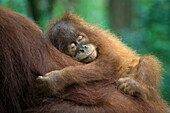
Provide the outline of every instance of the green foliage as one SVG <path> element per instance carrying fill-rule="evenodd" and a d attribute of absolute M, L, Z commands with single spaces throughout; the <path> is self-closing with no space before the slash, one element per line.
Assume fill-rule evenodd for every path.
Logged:
<path fill-rule="evenodd" d="M 27 0 L 0 0 L 0 6 L 7 7 L 7 8 L 20 13 L 21 14 L 25 16 L 29 16 L 27 14 L 28 5 L 27 4 Z"/>
<path fill-rule="evenodd" d="M 75 14 L 77 14 L 84 19 L 84 20 L 93 24 L 98 24 L 103 27 L 108 28 L 108 23 L 109 23 L 107 7 L 108 1 L 102 0 L 98 0 L 96 3 L 96 0 L 78 0 L 75 2 L 76 1 L 70 2 L 68 1 L 70 0 L 65 0 L 61 1 L 59 0 L 55 2 L 54 6 L 55 6 L 52 13 L 52 18 L 55 19 L 61 17 L 65 12 L 70 11 L 74 13 Z M 66 7 L 63 7 L 64 6 Z"/>
<path fill-rule="evenodd" d="M 170 13 L 169 15 L 170 7 L 170 0 L 136 0 L 138 1 L 130 0 L 133 1 L 134 17 L 132 21 L 132 28 L 122 28 L 119 32 L 122 38 L 125 43 L 138 51 L 139 53 L 144 54 L 150 53 L 158 57 L 163 63 L 164 69 L 165 67 L 164 78 L 163 83 L 161 89 L 163 96 L 166 100 L 170 102 L 170 46 L 169 48 L 170 42 L 169 38 L 170 34 Z M 86 21 L 91 23 L 94 25 L 100 25 L 101 28 L 107 29 L 111 29 L 111 31 L 116 31 L 111 28 L 110 24 L 110 13 L 113 13 L 108 9 L 110 9 L 109 0 L 37 0 L 32 0 L 38 2 L 36 7 L 40 14 L 38 20 L 35 21 L 39 24 L 43 31 L 46 31 L 47 25 L 51 19 L 60 18 L 66 11 L 70 11 L 77 14 L 81 17 Z M 0 0 L 1 6 L 6 7 L 21 14 L 33 19 L 32 13 L 30 11 L 30 7 L 29 0 Z M 53 3 L 48 2 L 53 1 Z"/>

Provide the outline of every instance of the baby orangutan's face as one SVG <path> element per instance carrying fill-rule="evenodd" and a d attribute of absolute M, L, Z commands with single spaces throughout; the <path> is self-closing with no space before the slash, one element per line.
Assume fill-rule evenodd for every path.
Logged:
<path fill-rule="evenodd" d="M 78 61 L 85 63 L 87 63 L 91 62 L 95 60 L 97 56 L 97 53 L 96 46 L 91 43 L 90 43 L 89 39 L 84 33 L 80 33 L 80 35 L 78 35 L 75 39 L 75 41 L 74 41 L 67 46 L 67 50 L 66 54 L 67 54 Z"/>
<path fill-rule="evenodd" d="M 59 23 L 55 26 L 53 33 L 53 37 L 50 39 L 53 44 L 57 49 L 66 54 L 70 56 L 74 59 L 80 62 L 87 63 L 89 63 L 95 60 L 97 56 L 97 52 L 96 47 L 95 45 L 91 43 L 88 37 L 84 32 L 85 32 L 80 26 L 74 23 L 67 21 L 63 21 Z"/>

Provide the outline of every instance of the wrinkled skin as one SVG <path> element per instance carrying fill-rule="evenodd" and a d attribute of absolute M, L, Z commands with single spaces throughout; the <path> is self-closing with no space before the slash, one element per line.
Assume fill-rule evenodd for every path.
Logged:
<path fill-rule="evenodd" d="M 71 43 L 66 47 L 67 49 L 67 51 L 65 53 L 72 57 L 72 58 L 76 60 L 84 63 L 88 63 L 93 61 L 95 60 L 97 56 L 97 52 L 96 47 L 95 45 L 91 44 L 87 36 L 83 33 L 79 34 L 81 35 L 77 35 L 79 36 L 74 38 L 76 39 L 71 41 L 73 42 Z"/>

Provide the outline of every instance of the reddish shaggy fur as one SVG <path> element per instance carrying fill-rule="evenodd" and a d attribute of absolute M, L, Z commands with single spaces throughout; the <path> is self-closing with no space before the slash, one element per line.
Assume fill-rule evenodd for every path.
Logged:
<path fill-rule="evenodd" d="M 38 95 L 34 89 L 34 81 L 37 76 L 42 75 L 50 71 L 55 70 L 59 70 L 64 68 L 70 66 L 80 65 L 80 63 L 75 61 L 63 54 L 57 50 L 47 41 L 46 41 L 42 32 L 33 22 L 26 18 L 16 13 L 7 10 L 3 8 L 0 8 L 0 113 L 21 113 L 25 112 L 32 113 L 92 113 L 133 113 L 153 113 L 160 112 L 160 110 L 155 110 L 155 105 L 146 100 L 141 97 L 130 97 L 121 93 L 116 89 L 114 84 L 114 80 L 109 82 L 102 81 L 86 84 L 73 85 L 68 87 L 62 92 L 61 92 L 54 97 L 45 97 Z M 114 39 L 116 40 L 115 47 L 120 47 L 120 52 L 116 50 L 124 59 L 133 57 L 135 58 L 134 54 L 127 56 L 132 51 L 128 50 L 123 51 L 124 44 L 123 46 L 118 39 Z M 111 35 L 102 30 L 98 30 L 95 32 L 105 35 L 111 36 Z M 124 65 L 132 61 L 128 59 L 120 62 L 124 64 Z M 138 79 L 144 83 L 145 79 Z M 153 74 L 151 78 L 154 78 Z M 159 105 L 162 105 L 161 101 Z M 138 73 L 141 71 L 137 71 Z"/>

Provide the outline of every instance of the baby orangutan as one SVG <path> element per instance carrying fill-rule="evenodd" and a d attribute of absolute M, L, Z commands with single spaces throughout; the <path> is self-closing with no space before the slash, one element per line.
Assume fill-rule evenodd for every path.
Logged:
<path fill-rule="evenodd" d="M 55 94 L 66 86 L 76 83 L 84 83 L 98 80 L 114 78 L 113 76 L 116 76 L 117 66 L 119 66 L 118 58 L 113 59 L 113 61 L 111 65 L 105 63 L 111 63 L 109 57 L 106 57 L 111 53 L 101 55 L 98 51 L 103 51 L 102 49 L 102 45 L 97 45 L 97 43 L 91 41 L 82 27 L 70 20 L 64 20 L 56 24 L 56 25 L 53 32 L 53 36 L 50 40 L 54 46 L 62 52 L 68 55 L 74 59 L 80 62 L 85 63 L 85 65 L 69 68 L 71 67 L 69 67 L 60 71 L 53 71 L 49 73 L 44 76 L 39 76 L 37 79 L 38 87 L 42 88 L 42 84 L 45 89 L 50 88 L 46 92 L 48 93 Z M 139 83 L 128 77 L 124 78 L 122 78 L 118 80 L 117 84 L 118 88 L 119 89 L 123 92 L 130 95 L 134 95 L 138 93 L 143 94 L 143 89 L 139 84 Z M 100 71 L 98 70 L 103 70 L 103 66 L 106 66 L 104 72 L 100 73 Z M 113 75 L 107 75 L 109 71 Z M 91 36 L 96 38 L 96 42 L 98 40 L 96 36 Z M 116 55 L 112 56 L 109 56 L 114 58 L 115 56 Z M 98 74 L 94 74 L 98 71 L 99 72 Z M 64 46 L 59 46 L 59 45 L 63 45 Z M 81 70 L 78 69 L 81 67 Z M 83 72 L 80 71 L 83 70 Z M 114 71 L 116 72 L 111 72 Z"/>
<path fill-rule="evenodd" d="M 165 106 L 164 102 L 160 97 L 158 93 L 159 91 L 159 85 L 161 78 L 161 68 L 160 64 L 158 60 L 152 56 L 139 57 L 137 53 L 122 43 L 120 39 L 106 31 L 97 28 L 86 23 L 82 20 L 75 16 L 67 12 L 62 18 L 51 25 L 51 27 L 47 33 L 47 36 L 50 42 L 61 52 L 66 54 L 76 60 L 82 63 L 77 66 L 70 66 L 58 71 L 53 71 L 48 73 L 44 76 L 39 76 L 36 80 L 36 87 L 39 89 L 37 90 L 44 93 L 47 95 L 54 95 L 65 87 L 69 85 L 86 83 L 96 81 L 108 80 L 112 79 L 115 80 L 117 88 L 124 93 L 129 95 L 136 96 L 136 94 L 140 94 L 145 97 L 153 103 L 159 111 L 164 111 Z"/>

